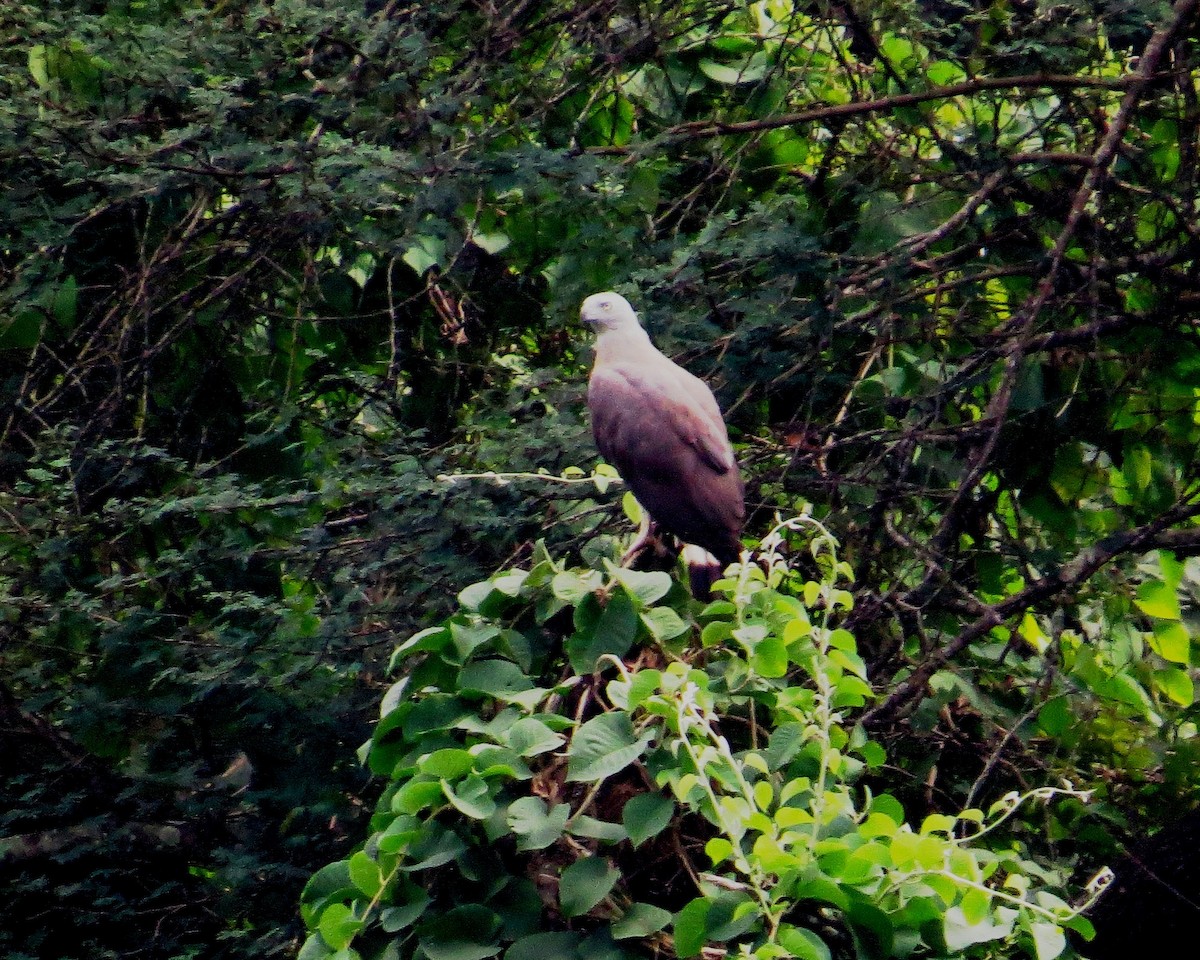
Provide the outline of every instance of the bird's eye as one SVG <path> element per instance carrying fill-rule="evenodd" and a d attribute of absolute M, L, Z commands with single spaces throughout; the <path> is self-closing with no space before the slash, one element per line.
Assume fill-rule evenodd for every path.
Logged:
<path fill-rule="evenodd" d="M 603 301 L 601 304 L 601 308 L 606 311 L 611 310 L 612 306 L 611 301 Z"/>

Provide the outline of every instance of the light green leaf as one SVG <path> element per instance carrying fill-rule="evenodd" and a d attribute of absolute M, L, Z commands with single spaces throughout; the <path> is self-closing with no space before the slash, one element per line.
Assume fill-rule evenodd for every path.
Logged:
<path fill-rule="evenodd" d="M 946 944 L 952 953 L 958 953 L 973 945 L 1005 938 L 1011 934 L 1016 915 L 1016 911 L 999 908 L 995 911 L 995 920 L 990 919 L 974 924 L 968 922 L 961 908 L 956 906 L 948 909 L 944 915 L 943 932 Z"/>
<path fill-rule="evenodd" d="M 756 82 L 762 79 L 770 65 L 770 61 L 762 54 L 755 54 L 741 64 L 733 66 L 726 65 L 710 59 L 701 59 L 698 65 L 701 72 L 707 77 L 717 83 L 729 86 Z"/>
<path fill-rule="evenodd" d="M 634 711 L 646 698 L 658 692 L 662 682 L 662 675 L 660 671 L 650 668 L 641 670 L 633 676 L 629 683 L 627 695 L 627 708 Z"/>
<path fill-rule="evenodd" d="M 640 526 L 643 512 L 641 505 L 638 502 L 632 492 L 626 492 L 622 498 L 622 509 L 626 517 L 636 526 Z"/>
<path fill-rule="evenodd" d="M 318 926 L 318 930 L 328 946 L 335 951 L 345 949 L 364 925 L 362 920 L 356 918 L 350 907 L 342 903 L 331 903 L 322 913 Z"/>
<path fill-rule="evenodd" d="M 445 241 L 439 237 L 421 235 L 416 237 L 413 245 L 409 247 L 403 255 L 401 259 L 419 275 L 424 275 L 429 268 L 442 266 L 445 256 Z"/>
<path fill-rule="evenodd" d="M 601 584 L 601 576 L 598 572 L 592 571 L 582 575 L 573 571 L 563 571 L 556 574 L 551 583 L 551 591 L 555 597 L 573 605 L 579 604 L 583 598 L 598 588 Z"/>
<path fill-rule="evenodd" d="M 1150 617 L 1169 620 L 1179 620 L 1181 615 L 1179 601 L 1176 590 L 1163 581 L 1147 580 L 1138 586 L 1135 605 Z"/>
<path fill-rule="evenodd" d="M 383 876 L 378 862 L 361 850 L 351 856 L 348 864 L 351 879 L 356 887 L 368 898 L 373 898 L 383 887 Z"/>
<path fill-rule="evenodd" d="M 730 856 L 733 852 L 733 845 L 727 838 L 718 836 L 710 839 L 705 845 L 705 852 L 714 867 L 718 865 Z"/>
<path fill-rule="evenodd" d="M 496 254 L 507 248 L 511 243 L 511 238 L 502 231 L 474 233 L 471 237 L 472 243 L 489 253 Z"/>
<path fill-rule="evenodd" d="M 1190 636 L 1188 630 L 1180 621 L 1159 621 L 1154 623 L 1150 641 L 1151 648 L 1169 662 L 1187 665 L 1190 661 Z"/>
<path fill-rule="evenodd" d="M 474 758 L 466 749 L 448 748 L 436 751 L 421 758 L 418 763 L 418 771 L 428 776 L 449 779 L 457 779 L 468 773 L 474 765 Z"/>
<path fill-rule="evenodd" d="M 814 931 L 789 925 L 785 925 L 780 928 L 778 936 L 780 944 L 786 948 L 791 956 L 797 960 L 830 960 L 831 954 L 828 946 Z"/>
<path fill-rule="evenodd" d="M 644 605 L 648 606 L 668 594 L 672 584 L 672 578 L 668 573 L 661 571 L 638 571 L 622 567 L 612 568 L 612 577 L 620 583 Z"/>
<path fill-rule="evenodd" d="M 750 665 L 753 671 L 760 676 L 767 678 L 779 678 L 786 675 L 788 663 L 788 653 L 786 645 L 778 636 L 768 635 L 758 642 L 754 647 L 754 651 L 750 659 Z"/>
<path fill-rule="evenodd" d="M 1030 926 L 1030 931 L 1033 937 L 1037 960 L 1053 960 L 1061 954 L 1066 947 L 1066 938 L 1062 928 L 1055 924 L 1046 922 L 1032 922 Z"/>
<path fill-rule="evenodd" d="M 1183 706 L 1191 706 L 1194 701 L 1194 688 L 1192 678 L 1186 670 L 1172 667 L 1154 671 L 1154 685 L 1165 694 L 1171 700 Z"/>

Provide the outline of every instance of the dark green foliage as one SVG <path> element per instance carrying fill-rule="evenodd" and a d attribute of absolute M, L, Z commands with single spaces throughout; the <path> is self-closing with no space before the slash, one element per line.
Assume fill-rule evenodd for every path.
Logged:
<path fill-rule="evenodd" d="M 374 789 L 352 758 L 384 691 L 384 663 L 414 632 L 451 614 L 457 591 L 527 558 L 543 537 L 555 555 L 599 562 L 624 528 L 615 487 L 445 476 L 586 471 L 595 458 L 580 409 L 587 351 L 572 322 L 583 295 L 614 286 L 630 296 L 659 344 L 716 386 L 749 481 L 752 532 L 807 505 L 836 533 L 860 577 L 848 621 L 881 698 L 860 718 L 896 767 L 889 789 L 910 809 L 938 813 L 1066 778 L 1096 790 L 1092 807 L 1068 801 L 1011 828 L 1048 862 L 1085 873 L 1120 850 L 1132 824 L 1157 823 L 1195 797 L 1194 660 L 1198 496 L 1197 23 L 1195 3 L 878 2 L 744 5 L 591 0 L 566 3 L 17 0 L 0 8 L 0 930 L 0 949 L 46 956 L 281 956 L 299 945 L 293 905 L 307 875 L 361 841 Z M 574 669 L 639 637 L 636 602 L 602 605 L 584 590 L 544 609 Z M 469 674 L 470 696 L 522 695 L 546 637 Z M 530 845 L 558 834 L 550 808 L 526 811 Z M 474 910 L 449 921 L 496 939 L 489 917 Z M 786 664 L 768 643 L 754 668 L 773 681 Z M 553 930 L 528 953 L 574 949 Z M 683 630 L 674 599 L 656 628 Z M 484 802 L 475 786 L 454 796 L 463 809 Z M 660 916 L 645 910 L 627 923 L 642 932 Z M 527 910 L 513 930 L 544 933 Z M 461 628 L 456 643 L 495 644 Z"/>

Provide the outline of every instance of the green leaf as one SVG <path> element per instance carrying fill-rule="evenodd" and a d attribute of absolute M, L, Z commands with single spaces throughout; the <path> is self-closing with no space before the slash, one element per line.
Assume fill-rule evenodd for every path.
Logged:
<path fill-rule="evenodd" d="M 630 716 L 618 710 L 597 716 L 586 722 L 575 731 L 567 752 L 568 762 L 566 778 L 568 782 L 597 781 L 609 777 L 623 769 L 643 754 L 653 737 L 652 732 L 636 736 Z"/>
<path fill-rule="evenodd" d="M 1165 694 L 1171 700 L 1183 706 L 1191 706 L 1194 701 L 1194 690 L 1192 678 L 1186 670 L 1179 668 L 1165 668 L 1154 672 L 1154 685 Z"/>
<path fill-rule="evenodd" d="M 862 899 L 854 898 L 846 911 L 848 920 L 867 950 L 867 955 L 873 957 L 890 957 L 895 955 L 895 925 L 891 916 L 877 905 Z"/>
<path fill-rule="evenodd" d="M 52 312 L 59 325 L 65 329 L 70 329 L 75 325 L 77 309 L 77 283 L 74 276 L 68 276 L 59 286 L 55 293 L 52 308 Z"/>
<path fill-rule="evenodd" d="M 1150 645 L 1161 657 L 1171 662 L 1185 665 L 1190 663 L 1190 635 L 1186 627 L 1179 621 L 1159 620 L 1153 624 L 1153 631 L 1150 638 Z"/>
<path fill-rule="evenodd" d="M 500 741 L 523 757 L 528 758 L 558 749 L 565 742 L 565 738 L 538 719 L 531 717 L 525 717 L 514 723 L 501 737 Z"/>
<path fill-rule="evenodd" d="M 355 895 L 356 888 L 350 874 L 348 861 L 338 861 L 321 868 L 308 880 L 301 894 L 301 902 L 305 904 L 317 904 L 337 898 L 348 898 Z"/>
<path fill-rule="evenodd" d="M 413 858 L 413 862 L 404 864 L 402 869 L 411 872 L 435 868 L 456 859 L 466 850 L 466 844 L 455 832 L 435 824 L 431 828 L 428 823 L 424 829 L 431 830 L 409 849 L 409 856 Z"/>
<path fill-rule="evenodd" d="M 612 594 L 597 620 L 590 624 L 585 625 L 567 640 L 566 649 L 573 668 L 580 673 L 591 673 L 596 667 L 598 658 L 606 654 L 621 657 L 627 653 L 635 640 L 638 632 L 639 616 L 631 595 L 623 589 L 617 589 Z"/>
<path fill-rule="evenodd" d="M 1066 732 L 1074 721 L 1068 701 L 1065 696 L 1059 696 L 1046 702 L 1040 709 L 1038 713 L 1038 725 L 1047 734 L 1051 736 L 1059 736 Z"/>
<path fill-rule="evenodd" d="M 668 573 L 660 571 L 642 572 L 623 567 L 613 567 L 612 577 L 623 586 L 645 606 L 649 606 L 667 594 L 672 586 L 672 578 Z"/>
<path fill-rule="evenodd" d="M 712 900 L 706 919 L 706 933 L 708 939 L 722 941 L 733 939 L 740 936 L 759 924 L 762 918 L 758 910 L 748 894 L 737 892 L 723 892 Z"/>
<path fill-rule="evenodd" d="M 472 243 L 489 253 L 496 254 L 507 248 L 511 243 L 511 238 L 503 232 L 497 231 L 488 233 L 482 232 L 474 233 L 471 237 Z"/>
<path fill-rule="evenodd" d="M 382 872 L 378 862 L 361 850 L 351 856 L 348 864 L 351 879 L 356 887 L 368 898 L 374 898 L 382 888 L 384 883 Z"/>
<path fill-rule="evenodd" d="M 805 744 L 805 725 L 795 722 L 787 722 L 781 724 L 772 732 L 763 756 L 768 768 L 772 770 L 780 770 L 786 767 Z"/>
<path fill-rule="evenodd" d="M 577 861 L 562 871 L 559 886 L 559 901 L 564 917 L 575 917 L 584 915 L 606 897 L 620 877 L 620 873 L 602 857 L 590 856 Z"/>
<path fill-rule="evenodd" d="M 50 88 L 51 84 L 49 69 L 49 52 L 47 46 L 43 44 L 37 44 L 30 47 L 27 57 L 27 64 L 30 75 L 39 88 L 45 90 Z"/>
<path fill-rule="evenodd" d="M 788 925 L 781 925 L 778 936 L 780 944 L 787 949 L 790 955 L 798 960 L 831 960 L 831 953 L 826 943 L 813 931 Z"/>
<path fill-rule="evenodd" d="M 689 902 L 675 915 L 673 930 L 676 956 L 682 960 L 698 955 L 707 942 L 707 919 L 712 903 L 702 896 Z"/>
<path fill-rule="evenodd" d="M 446 249 L 445 241 L 439 237 L 420 235 L 414 238 L 415 242 L 406 250 L 402 257 L 403 261 L 408 265 L 419 275 L 424 275 L 430 268 L 442 266 L 445 257 Z"/>
<path fill-rule="evenodd" d="M 351 908 L 344 903 L 331 903 L 322 913 L 318 926 L 318 930 L 328 946 L 335 951 L 345 949 L 364 925 L 363 921 L 355 917 Z"/>
<path fill-rule="evenodd" d="M 557 804 L 549 810 L 545 801 L 537 797 L 523 797 L 510 804 L 506 816 L 506 822 L 511 830 L 518 836 L 517 847 L 521 851 L 543 849 L 560 838 L 564 834 L 571 807 L 567 804 Z"/>
<path fill-rule="evenodd" d="M 389 672 L 393 672 L 404 662 L 417 652 L 441 650 L 451 639 L 450 631 L 444 626 L 425 628 L 418 632 L 399 645 L 393 653 L 388 666 Z"/>
<path fill-rule="evenodd" d="M 394 933 L 407 928 L 420 918 L 430 903 L 430 898 L 424 890 L 414 885 L 404 898 L 404 902 L 397 906 L 385 908 L 380 915 L 380 926 L 386 933 Z"/>
<path fill-rule="evenodd" d="M 676 810 L 674 802 L 661 793 L 640 793 L 630 798 L 626 803 L 622 812 L 622 821 L 632 844 L 636 848 L 649 839 L 659 834 L 668 826 Z"/>
<path fill-rule="evenodd" d="M 768 678 L 779 678 L 786 675 L 788 663 L 788 650 L 781 638 L 773 635 L 767 635 L 755 645 L 753 654 L 750 659 L 751 668 L 760 676 Z"/>
<path fill-rule="evenodd" d="M 445 779 L 440 782 L 446 797 L 459 812 L 471 819 L 484 820 L 490 818 L 497 808 L 491 793 L 490 783 L 477 775 L 471 775 L 454 786 Z"/>
<path fill-rule="evenodd" d="M 672 918 L 672 914 L 663 908 L 646 903 L 634 902 L 612 926 L 612 936 L 616 939 L 624 939 L 646 937 L 663 929 Z"/>
<path fill-rule="evenodd" d="M 994 914 L 995 918 L 975 924 L 968 923 L 960 907 L 955 906 L 948 909 L 944 916 L 943 933 L 947 947 L 954 953 L 962 951 L 973 945 L 1006 938 L 1011 934 L 1017 911 L 998 907 Z"/>
<path fill-rule="evenodd" d="M 474 758 L 471 753 L 464 749 L 452 748 L 447 748 L 428 754 L 420 759 L 417 766 L 418 771 L 430 777 L 450 779 L 457 779 L 467 774 L 474 767 Z"/>
<path fill-rule="evenodd" d="M 671 640 L 684 634 L 691 628 L 671 607 L 656 607 L 642 613 L 641 617 L 651 635 L 658 641 L 663 642 Z"/>
<path fill-rule="evenodd" d="M 329 948 L 319 933 L 314 933 L 307 938 L 296 955 L 296 960 L 331 960 L 336 955 Z"/>
<path fill-rule="evenodd" d="M 397 791 L 392 800 L 392 811 L 407 814 L 416 814 L 431 806 L 440 805 L 444 798 L 440 779 L 414 780 L 407 782 Z"/>
<path fill-rule="evenodd" d="M 647 698 L 657 693 L 661 686 L 662 680 L 662 672 L 651 668 L 638 671 L 630 680 L 627 693 L 627 709 L 632 711 L 642 704 Z"/>
<path fill-rule="evenodd" d="M 551 589 L 554 596 L 572 605 L 578 605 L 589 595 L 599 588 L 601 581 L 600 575 L 594 571 L 588 571 L 585 575 L 574 571 L 561 571 L 554 576 L 551 583 Z"/>
<path fill-rule="evenodd" d="M 465 666 L 459 675 L 458 686 L 460 692 L 482 694 L 500 699 L 504 699 L 516 694 L 533 689 L 533 683 L 517 664 L 504 659 L 487 659 L 472 662 Z"/>
<path fill-rule="evenodd" d="M 1152 477 L 1153 455 L 1147 447 L 1139 444 L 1131 447 L 1126 451 L 1123 468 L 1123 473 L 1129 486 L 1139 491 L 1145 491 L 1149 485 Z"/>
<path fill-rule="evenodd" d="M 705 852 L 714 867 L 716 867 L 733 853 L 734 848 L 732 843 L 724 837 L 719 836 L 709 839 L 705 845 Z"/>
<path fill-rule="evenodd" d="M 10 318 L 0 319 L 0 350 L 9 349 L 30 349 L 41 341 L 44 315 L 40 310 L 27 309 L 15 312 Z"/>
<path fill-rule="evenodd" d="M 1032 922 L 1029 927 L 1033 938 L 1037 960 L 1053 960 L 1061 954 L 1066 947 L 1066 938 L 1062 929 L 1056 924 L 1045 922 Z"/>
<path fill-rule="evenodd" d="M 1135 605 L 1150 617 L 1169 620 L 1180 620 L 1181 614 L 1177 591 L 1166 583 L 1156 580 L 1146 580 L 1138 586 Z"/>
<path fill-rule="evenodd" d="M 726 65 L 710 59 L 701 59 L 698 64 L 700 71 L 708 78 L 721 85 L 731 86 L 756 82 L 762 79 L 769 67 L 769 61 L 756 54 L 743 64 L 732 66 Z"/>
<path fill-rule="evenodd" d="M 1154 704 L 1143 686 L 1133 677 L 1126 673 L 1119 673 L 1108 677 L 1095 685 L 1093 689 L 1098 695 L 1106 697 L 1136 708 L 1146 718 L 1156 725 L 1162 722 L 1155 709 Z"/>
<path fill-rule="evenodd" d="M 466 904 L 454 908 L 422 925 L 417 932 L 421 950 L 432 960 L 483 960 L 500 952 L 502 945 L 496 941 L 501 925 L 500 917 L 493 911 L 479 904 Z"/>
<path fill-rule="evenodd" d="M 582 814 L 570 822 L 569 831 L 573 836 L 599 840 L 606 843 L 617 843 L 628 839 L 628 833 L 622 825 L 588 816 Z"/>
<path fill-rule="evenodd" d="M 506 953 L 504 960 L 579 960 L 575 953 L 582 940 L 582 935 L 574 932 L 542 932 L 525 936 L 513 943 Z"/>

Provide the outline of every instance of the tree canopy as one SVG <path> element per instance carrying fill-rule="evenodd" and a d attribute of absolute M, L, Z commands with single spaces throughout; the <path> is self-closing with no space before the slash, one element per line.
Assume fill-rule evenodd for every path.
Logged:
<path fill-rule="evenodd" d="M 793 537 L 787 574 L 756 591 L 807 617 L 823 609 L 805 583 L 846 591 L 834 606 L 860 690 L 817 726 L 863 765 L 843 786 L 892 796 L 897 828 L 1071 782 L 1064 796 L 1004 813 L 978 856 L 1010 850 L 1014 877 L 1049 871 L 1065 897 L 1134 841 L 1194 807 L 1197 749 L 1192 638 L 1200 589 L 1199 44 L 1196 1 L 887 0 L 817 3 L 601 0 L 344 4 L 333 0 L 17 0 L 0 8 L 0 947 L 33 956 L 271 956 L 355 947 L 361 924 L 383 922 L 380 951 L 410 943 L 340 888 L 305 887 L 388 827 L 369 811 L 440 768 L 414 754 L 415 774 L 356 759 L 389 690 L 394 743 L 409 743 L 418 691 L 392 685 L 412 673 L 496 716 L 511 690 L 494 677 L 462 686 L 474 646 L 447 651 L 456 618 L 481 631 L 511 603 L 513 637 L 547 630 L 591 653 L 631 658 L 635 639 L 683 658 L 748 613 L 749 594 L 706 616 L 679 594 L 649 596 L 605 569 L 627 531 L 620 486 L 596 462 L 583 405 L 589 347 L 574 318 L 586 294 L 615 288 L 638 306 L 655 342 L 719 393 L 746 480 L 750 543 L 793 515 L 819 519 L 845 567 L 829 566 Z M 614 663 L 570 729 L 530 709 L 522 747 L 570 750 L 588 725 L 650 729 L 638 705 L 671 701 L 665 663 L 659 685 L 617 704 Z M 817 688 L 833 669 L 780 652 L 787 625 L 759 611 L 765 634 L 711 656 L 764 679 L 754 701 L 781 725 L 776 687 Z M 476 949 L 585 927 L 613 885 L 599 873 L 578 878 L 597 900 L 546 906 L 545 929 L 483 925 Z M 531 686 L 593 672 L 596 657 L 479 646 L 482 663 L 512 663 Z M 894 956 L 951 950 L 897 906 L 889 916 Z M 749 926 L 719 939 L 695 907 L 673 938 L 761 948 Z M 841 949 L 872 955 L 862 930 L 884 925 L 854 899 Z M 681 791 L 674 811 L 702 836 L 720 803 Z M 1012 942 L 1046 960 L 1061 943 L 1023 916 Z M 446 779 L 458 813 L 485 798 L 466 767 Z M 749 707 L 722 688 L 705 707 L 736 728 Z M 799 956 L 824 929 L 789 917 L 785 948 Z M 537 580 L 551 568 L 606 597 L 603 613 L 578 590 Z M 607 650 L 589 617 L 617 619 L 629 643 Z M 646 910 L 626 922 L 642 936 L 670 928 Z M 957 952 L 982 957 L 999 941 L 965 939 Z M 447 728 L 476 745 L 509 733 Z M 487 780 L 490 803 L 521 802 Z M 411 817 L 452 815 L 413 800 Z M 580 841 L 560 823 L 554 850 Z"/>

